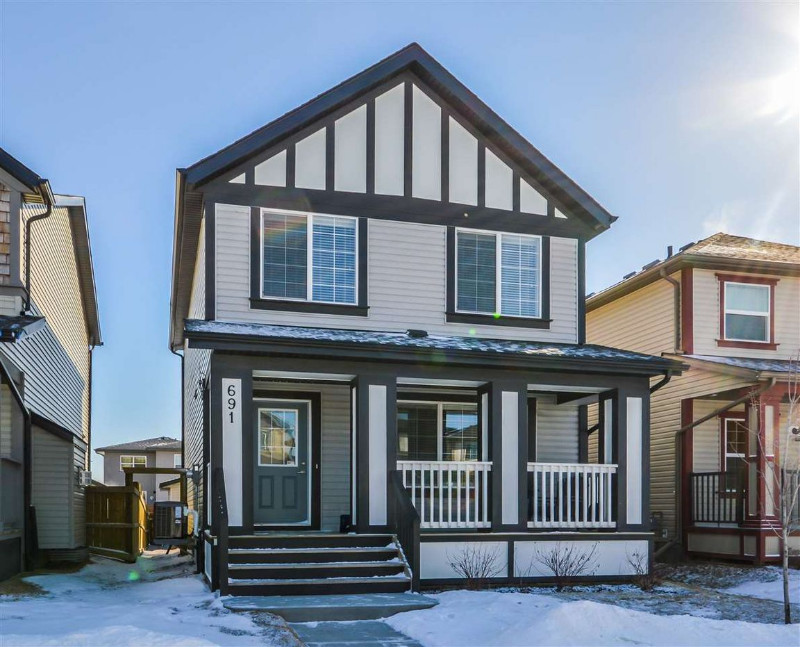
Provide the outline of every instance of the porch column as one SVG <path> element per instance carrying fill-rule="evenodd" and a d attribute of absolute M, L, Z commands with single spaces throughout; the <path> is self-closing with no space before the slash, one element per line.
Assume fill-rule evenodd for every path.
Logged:
<path fill-rule="evenodd" d="M 210 380 L 210 475 L 216 467 L 223 467 L 229 527 L 248 532 L 252 530 L 252 451 L 253 446 L 252 409 L 252 371 L 227 366 L 221 362 L 212 364 Z M 213 515 L 216 492 L 211 492 L 212 500 L 206 503 Z"/>
<path fill-rule="evenodd" d="M 629 387 L 617 389 L 613 402 L 613 441 L 615 445 L 614 457 L 617 463 L 617 530 L 646 531 L 650 529 L 649 454 L 649 385 L 644 379 L 641 388 Z"/>
<path fill-rule="evenodd" d="M 767 546 L 767 539 L 772 536 L 772 527 L 780 523 L 777 497 L 779 492 L 777 464 L 776 460 L 779 450 L 781 393 L 771 389 L 746 405 L 746 417 L 748 432 L 746 487 L 746 513 L 744 526 L 760 530 L 757 534 L 744 536 L 744 554 L 759 563 L 764 561 L 767 556 L 778 552 L 778 546 Z"/>
<path fill-rule="evenodd" d="M 360 375 L 352 383 L 353 416 L 355 445 L 353 470 L 354 522 L 359 532 L 385 532 L 389 524 L 388 490 L 390 472 L 397 469 L 396 398 L 396 380 L 394 376 L 378 375 Z"/>
<path fill-rule="evenodd" d="M 481 416 L 487 418 L 488 440 L 492 468 L 491 521 L 493 531 L 519 531 L 527 529 L 528 486 L 527 467 L 528 446 L 527 395 L 527 382 L 516 381 L 499 381 L 488 383 L 480 390 Z"/>

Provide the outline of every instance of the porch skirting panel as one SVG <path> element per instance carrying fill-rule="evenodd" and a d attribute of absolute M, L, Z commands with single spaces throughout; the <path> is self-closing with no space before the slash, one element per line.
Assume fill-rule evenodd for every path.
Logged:
<path fill-rule="evenodd" d="M 554 573 L 542 563 L 552 554 L 580 556 L 588 554 L 587 568 L 574 581 L 610 581 L 630 579 L 636 574 L 636 565 L 649 569 L 652 553 L 653 537 L 652 533 L 441 533 L 422 535 L 420 539 L 420 577 L 422 586 L 463 585 L 465 578 L 459 566 L 480 564 L 487 581 L 492 584 L 548 583 L 555 581 Z"/>

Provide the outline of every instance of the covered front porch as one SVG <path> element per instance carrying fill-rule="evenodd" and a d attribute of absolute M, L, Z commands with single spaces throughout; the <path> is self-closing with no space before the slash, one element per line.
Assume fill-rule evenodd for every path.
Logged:
<path fill-rule="evenodd" d="M 190 344 L 213 349 L 209 381 L 209 435 L 205 500 L 211 545 L 223 526 L 231 536 L 317 531 L 395 537 L 415 584 L 460 579 L 450 564 L 453 553 L 490 546 L 506 565 L 497 568 L 501 581 L 522 577 L 512 553 L 530 551 L 535 544 L 579 544 L 603 554 L 593 575 L 613 578 L 632 571 L 624 556 L 632 551 L 648 559 L 650 552 L 648 481 L 650 377 L 681 368 L 668 360 L 596 347 L 456 339 L 454 348 L 441 348 L 450 338 L 418 340 L 409 334 L 367 333 L 363 342 L 354 331 L 334 331 L 351 342 L 240 339 L 241 326 L 222 342 L 216 324 L 213 339 L 189 334 Z M 597 437 L 599 462 L 589 461 L 589 437 Z"/>

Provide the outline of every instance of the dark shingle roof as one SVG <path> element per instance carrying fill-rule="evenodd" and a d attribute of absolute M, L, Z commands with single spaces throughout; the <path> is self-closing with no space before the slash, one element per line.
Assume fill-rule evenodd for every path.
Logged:
<path fill-rule="evenodd" d="M 698 355 L 687 355 L 685 359 L 692 359 L 760 372 L 781 373 L 789 374 L 800 370 L 800 366 L 797 361 L 782 359 L 772 359 L 729 357 Z"/>
<path fill-rule="evenodd" d="M 181 450 L 181 441 L 173 438 L 163 436 L 149 439 L 140 440 L 97 448 L 95 451 L 99 452 L 104 451 L 160 451 Z"/>
<path fill-rule="evenodd" d="M 680 364 L 663 358 L 604 346 L 505 340 L 432 334 L 425 336 L 417 336 L 402 332 L 369 331 L 260 324 L 234 323 L 199 320 L 185 320 L 186 335 L 208 334 L 279 341 L 293 341 L 356 345 L 432 351 L 456 351 L 472 353 L 479 355 L 506 355 L 535 360 L 536 358 L 633 362 L 643 367 L 650 366 L 657 372 L 665 369 L 680 370 Z"/>
<path fill-rule="evenodd" d="M 682 253 L 735 259 L 781 263 L 800 263 L 800 247 L 787 244 L 777 243 L 723 233 L 717 233 L 688 247 Z"/>

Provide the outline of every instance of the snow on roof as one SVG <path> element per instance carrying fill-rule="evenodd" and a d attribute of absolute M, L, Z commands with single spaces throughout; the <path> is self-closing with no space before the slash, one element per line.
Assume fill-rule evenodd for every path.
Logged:
<path fill-rule="evenodd" d="M 798 371 L 799 367 L 797 361 L 777 359 L 747 358 L 698 355 L 686 355 L 685 358 L 715 363 L 759 372 L 790 373 Z"/>
<path fill-rule="evenodd" d="M 181 440 L 163 436 L 153 438 L 134 441 L 97 448 L 95 451 L 99 452 L 104 451 L 158 451 L 181 450 Z"/>

